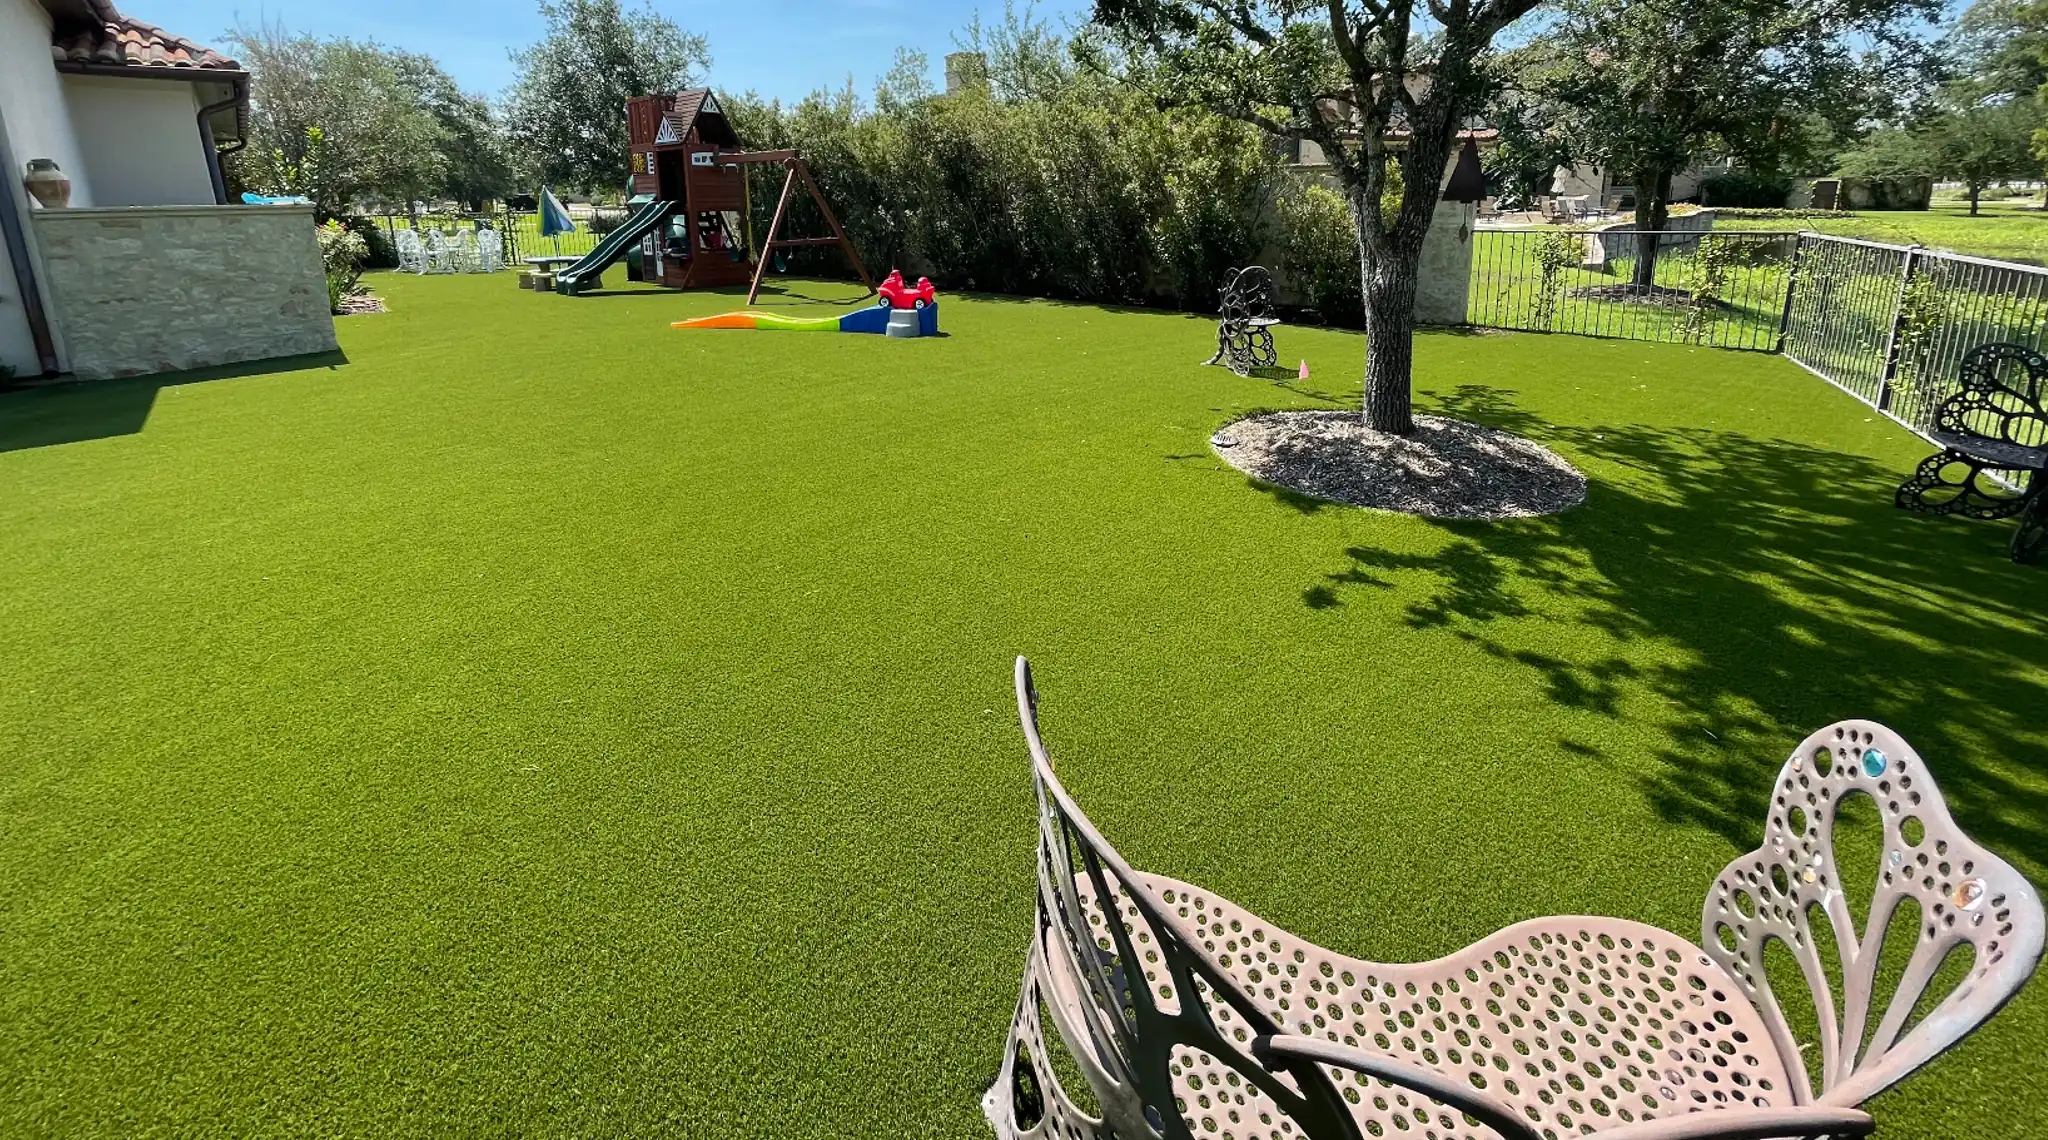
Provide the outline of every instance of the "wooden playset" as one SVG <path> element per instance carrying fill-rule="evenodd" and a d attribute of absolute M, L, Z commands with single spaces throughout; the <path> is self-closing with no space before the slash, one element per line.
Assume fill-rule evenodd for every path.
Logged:
<path fill-rule="evenodd" d="M 707 87 L 674 94 L 637 97 L 627 103 L 632 203 L 640 208 L 586 257 L 556 276 L 556 291 L 572 295 L 595 287 L 603 270 L 638 247 L 641 279 L 679 289 L 750 284 L 749 304 L 757 297 L 765 270 L 779 249 L 836 245 L 870 291 L 875 285 L 800 154 L 792 150 L 746 152 L 715 96 Z M 751 234 L 746 167 L 779 163 L 787 172 L 767 237 L 756 247 Z M 830 231 L 829 237 L 781 237 L 798 182 L 809 192 Z"/>

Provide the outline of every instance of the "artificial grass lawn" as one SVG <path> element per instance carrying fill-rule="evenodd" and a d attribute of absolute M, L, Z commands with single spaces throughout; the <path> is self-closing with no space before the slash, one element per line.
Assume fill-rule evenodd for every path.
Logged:
<path fill-rule="evenodd" d="M 339 323 L 346 362 L 0 396 L 0 756 L 0 1135 L 673 1135 L 776 1137 L 983 1136 L 976 1097 L 996 1066 L 1031 923 L 1033 800 L 1008 688 L 1013 653 L 1037 663 L 1047 734 L 1080 800 L 1137 865 L 1202 883 L 1319 942 L 1388 960 L 1433 957 L 1524 917 L 1573 911 L 1641 918 L 1693 936 L 1710 876 L 1760 837 L 1768 784 L 1799 735 L 1843 715 L 1880 717 L 1918 744 L 1968 829 L 2041 882 L 2048 873 L 2043 574 L 2005 560 L 2006 528 L 1903 515 L 1889 496 L 1924 446 L 1777 357 L 1531 334 L 1419 338 L 1422 404 L 1541 438 L 1587 471 L 1588 503 L 1554 519 L 1455 525 L 1316 505 L 1253 487 L 1208 452 L 1212 428 L 1247 408 L 1352 403 L 1361 342 L 1347 333 L 1281 328 L 1283 360 L 1309 359 L 1314 380 L 1284 387 L 1203 367 L 1213 326 L 1197 318 L 995 298 L 946 298 L 946 340 L 670 331 L 668 320 L 736 307 L 737 297 L 633 290 L 578 299 L 515 292 L 509 279 L 377 277 L 393 312 Z M 1876 1107 L 1891 1137 L 2048 1136 L 2048 988 L 2039 982 L 1981 1034 Z"/>

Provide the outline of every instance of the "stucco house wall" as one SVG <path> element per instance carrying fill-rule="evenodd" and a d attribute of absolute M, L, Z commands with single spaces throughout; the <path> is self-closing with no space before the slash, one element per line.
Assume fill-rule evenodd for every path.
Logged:
<path fill-rule="evenodd" d="M 0 0 L 0 113 L 4 113 L 9 142 L 17 168 L 36 158 L 52 158 L 72 181 L 72 203 L 78 205 L 94 205 L 93 192 L 59 73 L 52 66 L 51 44 L 53 27 L 51 17 L 37 0 Z M 22 172 L 19 168 L 6 172 L 10 179 L 18 180 Z"/>
<path fill-rule="evenodd" d="M 214 204 L 215 196 L 197 117 L 199 104 L 193 83 L 170 80 L 144 80 L 65 74 L 61 84 L 82 151 L 83 169 L 95 193 L 94 200 L 74 205 L 130 205 L 137 206 Z"/>

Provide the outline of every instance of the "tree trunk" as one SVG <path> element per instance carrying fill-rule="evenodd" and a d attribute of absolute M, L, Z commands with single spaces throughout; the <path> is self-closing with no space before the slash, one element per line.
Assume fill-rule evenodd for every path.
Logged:
<path fill-rule="evenodd" d="M 1973 182 L 1968 185 L 1970 203 L 1969 216 L 1975 217 L 1979 215 L 1979 204 L 1982 185 Z"/>
<path fill-rule="evenodd" d="M 1638 250 L 1631 283 L 1646 292 L 1654 286 L 1656 263 L 1661 240 L 1660 235 L 1669 220 L 1669 201 L 1673 172 L 1666 169 L 1658 171 L 1638 171 L 1635 177 L 1636 202 L 1635 221 L 1637 229 L 1644 232 L 1638 239 Z"/>
<path fill-rule="evenodd" d="M 1412 416 L 1412 372 L 1414 316 L 1420 247 L 1408 250 L 1390 237 L 1387 248 L 1376 256 L 1367 247 L 1360 228 L 1360 260 L 1366 339 L 1364 410 L 1366 425 L 1373 430 L 1402 435 L 1412 434 L 1415 429 Z M 1351 194 L 1353 212 L 1366 208 L 1377 209 L 1377 202 L 1365 205 L 1360 194 Z"/>

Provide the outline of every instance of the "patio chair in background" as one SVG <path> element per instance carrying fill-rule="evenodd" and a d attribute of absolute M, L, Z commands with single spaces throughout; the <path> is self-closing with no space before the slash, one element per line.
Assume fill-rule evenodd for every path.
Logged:
<path fill-rule="evenodd" d="M 398 267 L 400 271 L 418 274 L 427 272 L 426 254 L 418 233 L 409 227 L 395 231 L 394 245 L 398 260 Z"/>
<path fill-rule="evenodd" d="M 1964 357 L 1959 370 L 1960 390 L 1946 399 L 1937 410 L 1935 429 L 1927 434 L 1942 450 L 1922 461 L 1914 474 L 1896 492 L 1895 505 L 1911 511 L 1993 520 L 2018 517 L 2019 524 L 2008 545 L 2014 562 L 2032 561 L 2048 543 L 2048 408 L 2044 408 L 2044 383 L 2048 383 L 2048 358 L 2018 344 L 1992 343 L 1975 348 Z M 2024 490 L 2014 490 L 2024 480 Z"/>
<path fill-rule="evenodd" d="M 497 230 L 486 226 L 479 226 L 475 234 L 478 248 L 478 272 L 491 273 L 501 271 L 504 267 L 502 239 Z"/>
<path fill-rule="evenodd" d="M 450 258 L 454 273 L 474 273 L 481 272 L 481 262 L 480 243 L 474 230 L 458 230 L 450 244 Z"/>
<path fill-rule="evenodd" d="M 453 252 L 447 237 L 438 230 L 429 230 L 423 240 L 425 255 L 425 273 L 451 273 L 455 271 Z"/>
<path fill-rule="evenodd" d="M 1706 948 L 1642 922 L 1575 916 L 1525 920 L 1435 962 L 1375 964 L 1320 948 L 1197 886 L 1133 869 L 1088 820 L 1059 781 L 1039 733 L 1031 671 L 1020 657 L 1014 680 L 1038 798 L 1037 909 L 1019 1003 L 984 1110 L 1000 1138 L 1128 1138 L 1542 1140 L 1591 1134 L 1615 1140 L 1743 1140 L 1868 1134 L 1875 1123 L 1860 1107 L 1982 1026 L 2030 977 L 2042 952 L 2044 915 L 2034 887 L 1956 827 L 1926 766 L 1900 737 L 1872 721 L 1844 720 L 1806 738 L 1777 774 L 1762 847 L 1729 863 L 1709 889 L 1702 913 Z M 1840 803 L 1868 795 L 1883 818 L 1883 851 L 1863 871 L 1875 885 L 1860 933 L 1839 879 L 1833 833 Z M 1817 1091 L 1779 1002 L 1814 1001 L 1821 1076 Z M 1961 979 L 1929 990 L 1929 982 L 1955 949 L 1974 952 Z M 1880 956 L 1912 946 L 1896 986 L 1876 986 Z M 1804 977 L 1766 976 L 1763 951 L 1774 940 Z M 1063 1085 L 1056 1055 L 1064 1056 L 1083 1088 Z"/>

